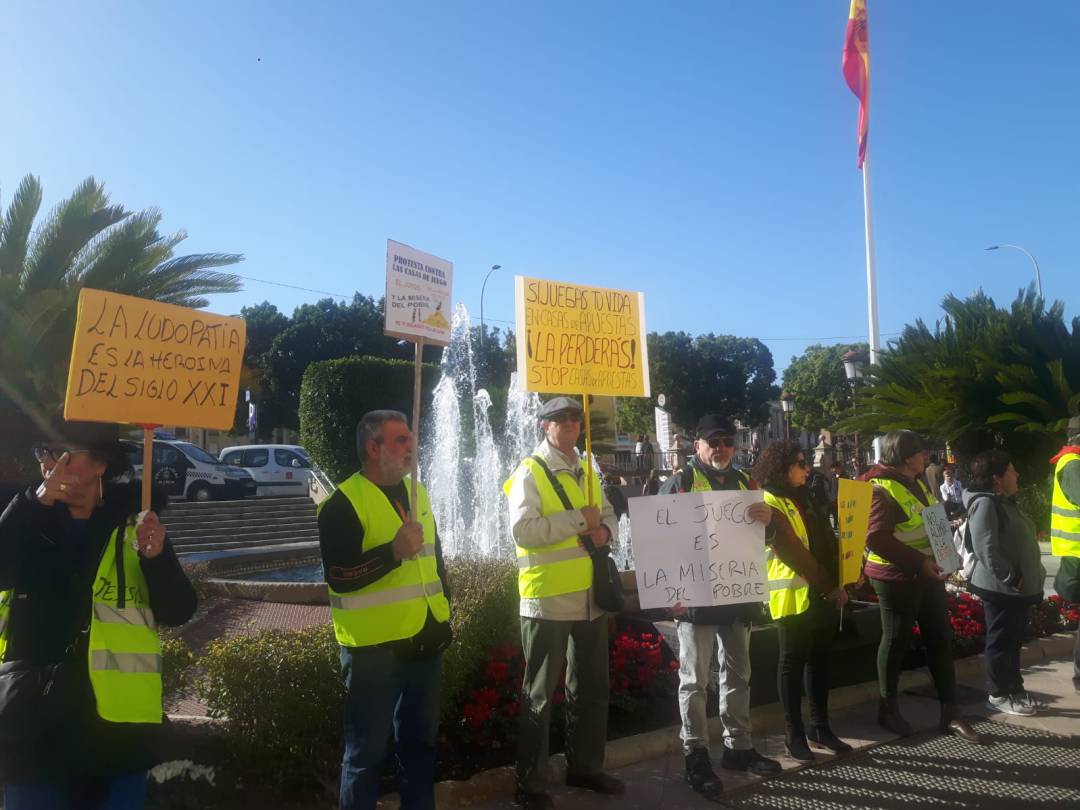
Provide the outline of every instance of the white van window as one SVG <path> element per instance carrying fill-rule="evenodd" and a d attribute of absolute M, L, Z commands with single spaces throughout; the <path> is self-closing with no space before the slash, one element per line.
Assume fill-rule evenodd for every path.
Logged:
<path fill-rule="evenodd" d="M 215 465 L 221 462 L 201 448 L 193 444 L 185 442 L 178 442 L 175 446 L 181 449 L 187 455 L 196 461 Z"/>
<path fill-rule="evenodd" d="M 279 449 L 274 450 L 275 463 L 281 467 L 294 467 L 293 462 L 298 461 L 300 468 L 309 468 L 310 464 L 307 460 L 298 454 L 289 450 Z"/>
<path fill-rule="evenodd" d="M 231 451 L 222 458 L 221 463 L 230 465 L 239 466 L 241 461 L 242 453 L 241 451 Z"/>
<path fill-rule="evenodd" d="M 243 462 L 241 466 L 254 468 L 266 466 L 269 462 L 269 451 L 266 449 L 256 449 L 252 450 L 247 450 L 243 451 Z"/>

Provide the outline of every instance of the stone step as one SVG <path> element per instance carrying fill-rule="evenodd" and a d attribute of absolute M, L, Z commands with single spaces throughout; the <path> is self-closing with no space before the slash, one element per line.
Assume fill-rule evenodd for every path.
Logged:
<path fill-rule="evenodd" d="M 281 527 L 292 526 L 306 527 L 317 526 L 317 521 L 314 515 L 291 515 L 267 519 L 245 518 L 210 520 L 203 522 L 164 523 L 171 534 L 188 534 L 202 531 L 243 529 L 267 526 Z"/>
<path fill-rule="evenodd" d="M 187 500 L 173 501 L 170 505 L 170 509 L 175 511 L 202 510 L 213 508 L 229 508 L 254 504 L 269 506 L 297 504 L 307 504 L 314 506 L 313 502 L 305 496 L 283 496 L 279 497 L 251 498 L 236 500 L 200 502 L 185 501 Z"/>
<path fill-rule="evenodd" d="M 176 549 L 179 556 L 183 557 L 187 553 L 222 551 L 238 549 L 255 549 L 274 546 L 310 542 L 308 538 L 287 535 L 282 537 L 265 539 L 258 542 L 232 541 L 191 543 L 182 545 Z"/>
<path fill-rule="evenodd" d="M 249 544 L 255 544 L 284 537 L 300 540 L 318 540 L 318 528 L 306 529 L 288 529 L 275 529 L 255 530 L 243 532 L 225 532 L 194 534 L 183 537 L 175 537 L 170 535 L 170 541 L 174 546 L 186 548 L 193 544 L 220 542 L 239 542 Z"/>
<path fill-rule="evenodd" d="M 171 509 L 165 512 L 162 517 L 162 521 L 199 521 L 222 516 L 276 516 L 298 514 L 315 515 L 316 511 L 315 505 L 310 502 L 306 504 L 271 505 L 262 506 L 258 505 L 248 505 L 225 508 L 211 506 L 201 510 L 175 511 Z"/>

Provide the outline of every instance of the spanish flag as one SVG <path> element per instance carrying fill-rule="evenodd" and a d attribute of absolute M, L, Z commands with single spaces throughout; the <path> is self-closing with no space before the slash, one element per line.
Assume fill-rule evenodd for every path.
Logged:
<path fill-rule="evenodd" d="M 869 108 L 869 64 L 868 31 L 866 0 L 852 0 L 850 8 L 842 60 L 842 71 L 849 87 L 859 99 L 860 105 L 858 120 L 858 155 L 857 166 L 861 169 L 865 159 L 867 144 Z"/>

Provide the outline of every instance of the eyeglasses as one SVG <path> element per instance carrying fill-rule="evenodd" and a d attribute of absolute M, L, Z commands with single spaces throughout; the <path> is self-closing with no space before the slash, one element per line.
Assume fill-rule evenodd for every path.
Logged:
<path fill-rule="evenodd" d="M 572 422 L 575 423 L 580 423 L 582 420 L 582 414 L 574 411 L 568 411 L 555 414 L 551 416 L 549 420 L 560 424 Z"/>
<path fill-rule="evenodd" d="M 722 446 L 730 448 L 735 446 L 735 437 L 727 436 L 714 436 L 707 439 L 706 441 L 709 447 L 713 449 L 718 449 Z"/>
<path fill-rule="evenodd" d="M 90 451 L 69 448 L 60 446 L 52 446 L 40 445 L 33 448 L 34 457 L 40 464 L 51 460 L 57 462 L 66 452 L 71 456 L 81 453 L 86 453 Z"/>

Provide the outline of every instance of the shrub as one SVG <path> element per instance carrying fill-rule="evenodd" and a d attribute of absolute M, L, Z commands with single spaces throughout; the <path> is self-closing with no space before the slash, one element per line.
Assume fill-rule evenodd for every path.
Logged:
<path fill-rule="evenodd" d="M 268 630 L 256 635 L 222 638 L 210 644 L 200 661 L 205 673 L 197 687 L 211 717 L 226 718 L 231 750 L 239 766 L 266 783 L 288 790 L 321 784 L 327 796 L 335 796 L 342 747 L 341 722 L 343 692 L 337 643 L 330 625 L 321 628 L 298 631 Z"/>
<path fill-rule="evenodd" d="M 492 648 L 510 643 L 520 647 L 519 605 L 517 587 L 517 568 L 512 560 L 480 559 L 458 559 L 447 561 L 448 586 L 451 596 L 451 623 L 454 633 L 454 642 L 443 657 L 442 713 L 444 720 L 454 721 L 459 717 L 466 687 L 481 670 Z"/>
<path fill-rule="evenodd" d="M 313 459 L 335 484 L 341 481 L 360 468 L 355 445 L 355 430 L 360 417 L 368 411 L 378 409 L 395 409 L 403 412 L 411 419 L 414 382 L 413 362 L 367 357 L 351 357 L 311 363 L 304 374 L 300 392 L 299 414 L 302 443 Z M 437 366 L 425 364 L 422 369 L 422 406 L 426 412 L 439 371 Z"/>
<path fill-rule="evenodd" d="M 167 633 L 163 629 L 161 633 L 162 651 L 162 676 L 163 694 L 167 696 L 186 685 L 195 662 L 195 655 L 180 637 Z"/>
<path fill-rule="evenodd" d="M 1045 540 L 1050 528 L 1051 503 L 1052 493 L 1052 476 L 1048 475 L 1022 485 L 1017 493 L 1016 500 L 1018 507 L 1035 523 L 1037 536 L 1041 540 Z"/>

